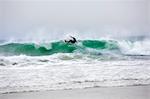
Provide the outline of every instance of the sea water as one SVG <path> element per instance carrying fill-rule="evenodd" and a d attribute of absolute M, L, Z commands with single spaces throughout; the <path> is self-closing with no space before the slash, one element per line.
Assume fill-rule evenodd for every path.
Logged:
<path fill-rule="evenodd" d="M 134 40 L 130 40 L 102 39 L 92 40 L 94 39 L 87 40 L 80 40 L 75 44 L 66 43 L 60 40 L 60 41 L 47 42 L 45 43 L 41 42 L 41 43 L 17 41 L 1 41 L 0 46 L 0 93 L 8 93 L 17 92 L 34 91 L 66 89 L 82 88 L 97 87 L 124 86 L 128 86 L 143 85 L 150 84 L 150 39 Z"/>

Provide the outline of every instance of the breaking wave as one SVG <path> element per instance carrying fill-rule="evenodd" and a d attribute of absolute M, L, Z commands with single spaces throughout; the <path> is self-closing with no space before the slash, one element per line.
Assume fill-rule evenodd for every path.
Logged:
<path fill-rule="evenodd" d="M 76 44 L 72 44 L 66 43 L 62 41 L 55 41 L 47 43 L 42 43 L 20 42 L 19 43 L 15 42 L 1 42 L 0 47 L 0 69 L 1 73 L 0 80 L 0 93 L 22 92 L 47 90 L 70 89 L 81 88 L 98 87 L 121 86 L 126 86 L 145 85 L 150 84 L 150 45 L 149 40 L 137 40 L 133 41 L 129 40 L 109 40 L 103 39 L 105 40 L 79 40 Z"/>
<path fill-rule="evenodd" d="M 83 53 L 85 52 L 89 52 L 89 50 L 101 51 L 104 50 L 111 50 L 118 49 L 118 46 L 116 41 L 114 41 L 108 40 L 110 41 L 102 40 L 80 40 L 82 41 L 78 41 L 78 43 L 74 44 L 64 43 L 66 42 L 60 41 L 48 43 L 34 44 L 36 43 L 11 43 L 0 45 L 0 54 L 3 55 L 21 55 L 21 54 L 33 56 L 50 55 L 56 53 L 70 53 L 79 52 Z"/>
<path fill-rule="evenodd" d="M 150 55 L 150 45 L 148 40 L 138 41 L 128 41 L 124 40 L 120 41 L 114 40 L 79 40 L 76 44 L 72 44 L 66 43 L 63 41 L 58 41 L 47 43 L 42 43 L 38 44 L 34 43 L 13 43 L 15 42 L 2 44 L 0 46 L 0 55 L 8 56 L 11 55 L 25 55 L 34 56 L 51 55 L 57 53 L 73 53 L 94 54 L 99 55 L 107 53 L 113 53 L 125 55 Z"/>

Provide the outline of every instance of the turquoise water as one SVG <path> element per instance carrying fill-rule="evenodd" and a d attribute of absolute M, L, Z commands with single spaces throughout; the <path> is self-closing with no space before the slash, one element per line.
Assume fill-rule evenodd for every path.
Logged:
<path fill-rule="evenodd" d="M 39 44 L 31 43 L 11 43 L 0 45 L 0 54 L 7 55 L 19 55 L 23 54 L 25 55 L 36 56 L 49 55 L 57 53 L 73 53 L 79 51 L 77 52 L 81 52 L 81 53 L 86 51 L 86 49 L 93 49 L 101 51 L 102 50 L 111 50 L 118 49 L 117 41 L 107 40 L 109 41 L 103 40 L 80 40 L 82 41 L 78 41 L 76 44 L 72 44 L 66 43 L 62 41 L 53 42 L 49 43 L 43 43 Z"/>

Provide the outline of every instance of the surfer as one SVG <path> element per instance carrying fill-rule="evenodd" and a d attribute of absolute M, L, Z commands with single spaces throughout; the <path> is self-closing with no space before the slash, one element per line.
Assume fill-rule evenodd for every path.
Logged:
<path fill-rule="evenodd" d="M 71 36 L 69 37 L 72 37 L 68 40 L 63 40 L 67 43 L 72 43 L 73 44 L 77 42 L 76 38 Z"/>

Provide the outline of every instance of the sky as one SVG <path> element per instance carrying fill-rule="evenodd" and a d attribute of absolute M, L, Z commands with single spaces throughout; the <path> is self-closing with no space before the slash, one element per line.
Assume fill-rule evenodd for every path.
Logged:
<path fill-rule="evenodd" d="M 71 34 L 76 35 L 82 38 L 88 37 L 89 38 L 98 38 L 108 36 L 117 36 L 117 37 L 137 35 L 149 35 L 150 17 L 150 0 L 0 0 L 0 39 L 12 39 L 10 38 L 18 39 L 46 39 L 60 39 L 66 35 Z"/>
<path fill-rule="evenodd" d="M 150 22 L 150 0 L 148 0 L 148 8 L 149 20 Z"/>

